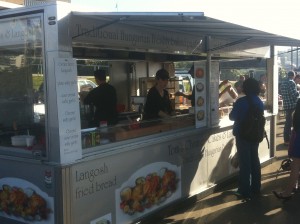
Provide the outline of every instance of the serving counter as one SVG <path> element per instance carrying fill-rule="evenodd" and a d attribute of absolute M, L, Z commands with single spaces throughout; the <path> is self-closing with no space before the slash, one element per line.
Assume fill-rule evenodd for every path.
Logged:
<path fill-rule="evenodd" d="M 169 131 L 176 130 L 188 127 L 193 127 L 195 124 L 195 117 L 192 113 L 191 115 L 183 115 L 171 117 L 170 118 L 146 121 L 137 121 L 133 120 L 121 123 L 115 126 L 98 128 L 86 129 L 82 129 L 82 138 L 83 148 L 87 148 L 105 144 L 123 141 L 151 135 L 155 134 L 164 133 Z M 86 144 L 87 140 L 91 143 Z"/>

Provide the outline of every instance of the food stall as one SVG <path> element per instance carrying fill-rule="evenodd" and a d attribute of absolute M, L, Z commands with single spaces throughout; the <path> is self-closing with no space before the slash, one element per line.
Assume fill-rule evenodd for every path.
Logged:
<path fill-rule="evenodd" d="M 222 61 L 265 58 L 265 66 L 268 79 L 266 106 L 266 130 L 270 139 L 270 148 L 265 139 L 260 145 L 259 154 L 262 164 L 269 163 L 274 153 L 276 115 L 278 111 L 277 96 L 277 73 L 273 45 L 300 46 L 300 41 L 239 26 L 204 16 L 204 13 L 109 13 L 72 11 L 67 3 L 58 2 L 50 4 L 0 11 L 0 30 L 0 81 L 0 223 L 62 223 L 67 224 L 134 223 L 172 204 L 198 194 L 203 194 L 222 182 L 236 175 L 238 170 L 230 164 L 236 151 L 231 123 L 219 104 L 220 65 Z M 141 79 L 150 80 L 161 67 L 167 69 L 171 76 L 175 76 L 174 62 L 190 62 L 194 65 L 195 105 L 183 113 L 179 107 L 176 116 L 164 120 L 144 121 L 136 109 L 145 103 L 139 83 Z M 119 125 L 92 127 L 88 126 L 89 112 L 93 109 L 83 106 L 79 98 L 78 78 L 86 75 L 81 73 L 83 65 L 87 67 L 107 69 L 109 81 L 117 89 L 118 101 L 121 105 Z M 176 79 L 169 81 L 170 94 L 177 90 Z"/>

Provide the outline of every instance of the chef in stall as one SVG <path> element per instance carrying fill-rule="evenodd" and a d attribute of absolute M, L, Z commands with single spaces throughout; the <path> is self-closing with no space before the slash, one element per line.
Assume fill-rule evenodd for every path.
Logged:
<path fill-rule="evenodd" d="M 95 71 L 94 74 L 95 79 L 98 86 L 90 91 L 85 97 L 83 94 L 80 95 L 83 100 L 84 104 L 89 105 L 95 106 L 96 110 L 92 121 L 89 127 L 97 127 L 101 126 L 104 122 L 106 125 L 113 125 L 117 124 L 118 120 L 117 105 L 117 96 L 115 88 L 113 86 L 106 82 L 106 71 L 101 69 Z"/>
<path fill-rule="evenodd" d="M 152 119 L 167 118 L 173 115 L 175 115 L 175 111 L 173 110 L 171 106 L 171 102 L 169 97 L 169 93 L 166 89 L 167 85 L 168 85 L 169 75 L 168 71 L 164 69 L 161 69 L 157 71 L 155 78 L 156 80 L 156 84 L 148 91 L 147 98 L 144 110 L 144 119 L 147 120 Z"/>

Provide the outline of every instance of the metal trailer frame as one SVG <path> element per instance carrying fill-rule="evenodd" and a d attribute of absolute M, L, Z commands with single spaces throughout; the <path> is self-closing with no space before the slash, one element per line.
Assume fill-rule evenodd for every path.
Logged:
<path fill-rule="evenodd" d="M 207 17 L 202 13 L 113 13 L 72 11 L 68 3 L 58 2 L 51 4 L 0 11 L 0 20 L 35 14 L 41 15 L 44 29 L 44 67 L 46 82 L 47 103 L 46 108 L 47 156 L 42 158 L 23 158 L 11 155 L 0 155 L 1 166 L 0 171 L 0 183 L 25 189 L 30 188 L 44 197 L 50 207 L 50 212 L 47 219 L 36 220 L 36 223 L 62 223 L 66 224 L 97 223 L 104 219 L 113 223 L 131 223 L 147 216 L 172 203 L 200 193 L 206 193 L 217 184 L 235 175 L 238 171 L 230 167 L 230 162 L 221 162 L 225 158 L 229 158 L 234 150 L 234 139 L 231 132 L 231 124 L 214 121 L 217 116 L 216 91 L 218 76 L 219 60 L 241 59 L 266 57 L 267 75 L 271 81 L 268 85 L 269 92 L 268 97 L 267 131 L 270 137 L 271 144 L 269 150 L 265 141 L 260 146 L 262 163 L 268 163 L 274 155 L 276 114 L 278 113 L 277 97 L 278 93 L 278 78 L 274 46 L 300 46 L 300 40 L 272 34 Z M 95 53 L 99 49 L 112 53 L 111 61 L 121 57 L 117 52 L 127 52 L 126 58 L 145 61 L 155 58 L 159 60 L 184 60 L 197 61 L 195 65 L 204 69 L 207 75 L 206 86 L 215 87 L 206 89 L 206 111 L 208 118 L 203 127 L 199 126 L 178 131 L 140 138 L 112 145 L 108 148 L 100 147 L 88 154 L 83 154 L 80 146 L 76 144 L 74 152 L 63 146 L 65 134 L 64 124 L 60 120 L 61 116 L 60 93 L 56 84 L 61 78 L 63 68 L 71 69 L 69 82 L 76 74 L 76 61 L 72 58 L 89 56 L 89 52 Z M 124 208 L 120 209 L 125 188 L 136 188 L 135 179 L 149 175 L 162 171 L 161 179 L 168 169 L 175 174 L 177 183 L 176 188 L 170 195 L 151 207 L 124 213 Z M 26 217 L 13 217 L 1 212 L 0 221 L 7 223 L 27 223 Z M 71 126 L 78 135 L 78 119 Z M 124 32 L 120 34 L 113 33 L 115 29 Z M 76 115 L 80 114 L 74 109 Z"/>

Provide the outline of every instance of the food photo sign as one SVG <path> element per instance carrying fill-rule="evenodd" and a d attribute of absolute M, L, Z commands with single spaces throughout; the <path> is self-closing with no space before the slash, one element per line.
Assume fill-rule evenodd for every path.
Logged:
<path fill-rule="evenodd" d="M 132 175 L 129 179 L 122 184 L 120 188 L 116 189 L 115 199 L 116 197 L 116 223 L 131 223 L 132 220 L 135 220 L 167 204 L 180 198 L 181 196 L 181 171 L 180 167 L 171 164 L 167 162 L 154 162 L 143 167 L 134 173 Z"/>
<path fill-rule="evenodd" d="M 195 89 L 195 112 L 196 128 L 203 127 L 207 126 L 207 119 L 206 104 L 207 106 L 206 97 L 206 75 L 207 77 L 206 70 L 206 65 L 203 63 L 195 63 L 194 67 Z"/>
<path fill-rule="evenodd" d="M 97 224 L 104 222 L 106 224 L 129 224 L 154 211 L 159 210 L 163 207 L 181 198 L 182 196 L 182 180 L 181 171 L 182 167 L 173 162 L 160 159 L 156 160 L 158 154 L 142 150 L 139 152 L 133 151 L 120 155 L 116 155 L 112 158 L 102 158 L 90 161 L 87 163 L 82 163 L 72 167 L 71 174 L 73 180 L 70 186 L 72 194 L 71 203 L 72 218 L 72 224 L 80 224 L 84 223 Z M 130 165 L 141 160 L 140 153 L 148 155 L 142 158 L 148 158 L 152 161 L 143 160 L 138 169 Z M 85 213 L 80 212 L 89 207 L 89 212 Z M 129 161 L 126 164 L 120 163 L 120 161 Z M 157 146 L 156 150 L 160 149 Z"/>
<path fill-rule="evenodd" d="M 25 180 L 17 178 L 2 178 L 0 181 L 0 215 L 6 218 L 13 219 L 19 221 L 28 223 L 28 222 L 36 224 L 47 224 L 54 223 L 54 202 L 52 197 L 49 197 L 47 193 L 42 191 L 39 187 Z"/>
<path fill-rule="evenodd" d="M 5 159 L 0 159 L 0 223 L 3 224 L 13 223 L 40 224 L 51 224 L 55 223 L 55 212 L 54 205 L 55 185 L 54 170 L 52 167 L 45 165 L 29 163 L 24 163 L 18 160 L 14 161 Z"/>

